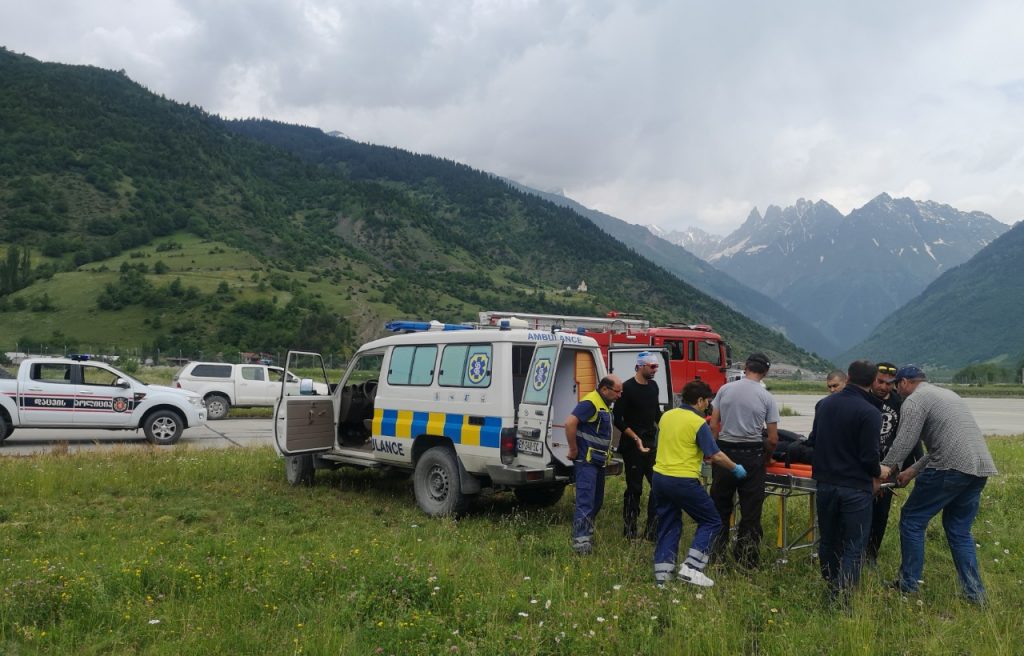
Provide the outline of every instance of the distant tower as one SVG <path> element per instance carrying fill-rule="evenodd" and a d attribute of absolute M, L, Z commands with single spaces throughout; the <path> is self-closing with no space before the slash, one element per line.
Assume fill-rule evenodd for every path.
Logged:
<path fill-rule="evenodd" d="M 586 284 L 585 280 L 581 280 L 581 281 L 577 288 L 577 291 L 582 293 L 586 293 L 588 290 L 587 284 Z"/>

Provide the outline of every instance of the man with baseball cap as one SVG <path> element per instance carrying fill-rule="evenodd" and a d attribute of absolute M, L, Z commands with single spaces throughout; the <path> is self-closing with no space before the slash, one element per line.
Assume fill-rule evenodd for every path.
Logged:
<path fill-rule="evenodd" d="M 734 500 L 738 493 L 740 509 L 740 518 L 734 554 L 737 562 L 750 569 L 759 566 L 760 544 L 763 533 L 761 518 L 765 492 L 766 466 L 778 442 L 779 411 L 774 398 L 761 383 L 770 368 L 770 360 L 762 353 L 753 353 L 746 360 L 744 377 L 721 387 L 717 395 L 711 419 L 711 428 L 719 447 L 732 461 L 743 466 L 748 475 L 740 480 L 728 471 L 719 467 L 713 468 L 710 494 L 722 521 L 722 526 L 714 542 L 712 558 L 719 561 L 725 552 Z"/>
<path fill-rule="evenodd" d="M 644 479 L 650 488 L 656 455 L 654 451 L 658 422 L 661 416 L 658 383 L 654 380 L 662 359 L 655 352 L 645 351 L 637 355 L 634 377 L 624 381 L 622 395 L 614 405 L 614 423 L 622 435 L 619 446 L 619 451 L 623 457 L 625 472 L 625 489 L 623 497 L 623 535 L 631 539 L 638 537 L 638 522 Z M 656 535 L 655 505 L 653 494 L 649 494 L 643 538 L 653 541 Z"/>
<path fill-rule="evenodd" d="M 926 528 L 932 518 L 941 511 L 947 540 L 962 591 L 968 600 L 979 604 L 985 602 L 985 588 L 980 576 L 975 543 L 971 530 L 979 509 L 981 493 L 989 477 L 998 473 L 981 432 L 963 399 L 953 392 L 927 383 L 925 372 L 915 365 L 905 365 L 896 372 L 895 381 L 899 394 L 904 398 L 896 440 L 881 463 L 882 479 L 891 477 L 920 439 L 928 452 L 909 469 L 899 472 L 897 480 L 901 486 L 916 478 L 915 486 L 902 508 L 900 521 L 901 559 L 899 578 L 894 585 L 904 592 L 916 592 L 923 572 Z"/>

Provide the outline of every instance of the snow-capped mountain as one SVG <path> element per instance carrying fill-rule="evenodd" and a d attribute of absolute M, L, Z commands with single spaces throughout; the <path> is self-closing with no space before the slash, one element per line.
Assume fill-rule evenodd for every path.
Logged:
<path fill-rule="evenodd" d="M 883 193 L 845 217 L 828 203 L 801 200 L 785 210 L 771 205 L 762 217 L 755 208 L 742 226 L 724 239 L 709 259 L 716 267 L 775 300 L 822 331 L 836 343 L 848 347 L 865 338 L 882 319 L 917 295 L 943 272 L 964 262 L 1010 227 L 981 212 L 964 212 L 947 205 L 905 198 L 895 199 Z"/>
<path fill-rule="evenodd" d="M 675 245 L 683 247 L 691 253 L 705 260 L 716 251 L 723 237 L 709 233 L 695 227 L 691 227 L 681 231 L 665 229 L 655 225 L 647 225 L 647 229 L 656 236 Z"/>

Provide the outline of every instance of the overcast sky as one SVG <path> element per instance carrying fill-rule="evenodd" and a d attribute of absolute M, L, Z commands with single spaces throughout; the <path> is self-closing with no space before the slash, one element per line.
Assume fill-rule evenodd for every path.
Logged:
<path fill-rule="evenodd" d="M 120 69 L 151 90 L 227 117 L 264 117 L 340 131 L 351 138 L 446 157 L 549 191 L 559 190 L 583 204 L 634 223 L 652 223 L 677 230 L 692 225 L 723 235 L 737 227 L 754 206 L 790 205 L 799 198 L 824 199 L 846 213 L 882 192 L 984 211 L 1009 224 L 1024 217 L 1024 3 L 1008 0 L 875 2 L 659 0 L 628 2 L 553 0 L 293 0 L 152 0 L 128 2 L 109 0 L 0 0 L 0 44 L 38 59 Z"/>

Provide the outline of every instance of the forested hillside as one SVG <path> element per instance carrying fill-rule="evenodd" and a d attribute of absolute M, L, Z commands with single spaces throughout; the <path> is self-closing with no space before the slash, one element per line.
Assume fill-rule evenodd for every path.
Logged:
<path fill-rule="evenodd" d="M 851 357 L 856 354 L 902 362 L 912 362 L 953 370 L 972 363 L 989 362 L 1010 370 L 1016 377 L 1024 363 L 1024 221 L 1019 223 L 980 251 L 967 262 L 945 273 L 927 287 L 924 292 L 884 320 L 867 340 L 853 348 L 846 356 Z"/>
<path fill-rule="evenodd" d="M 802 366 L 823 367 L 824 363 L 649 263 L 575 213 L 517 191 L 492 176 L 442 159 L 330 137 L 318 130 L 263 121 L 231 122 L 152 94 L 122 74 L 89 67 L 48 64 L 0 50 L 0 239 L 14 272 L 0 298 L 0 342 L 11 343 L 27 335 L 47 340 L 46 329 L 59 325 L 64 340 L 86 333 L 144 335 L 145 346 L 216 352 L 271 350 L 301 345 L 343 352 L 379 330 L 383 319 L 400 316 L 457 321 L 472 319 L 478 310 L 492 308 L 591 314 L 614 309 L 643 313 L 656 321 L 710 322 L 741 352 L 756 348 Z M 590 293 L 570 292 L 585 279 Z"/>

